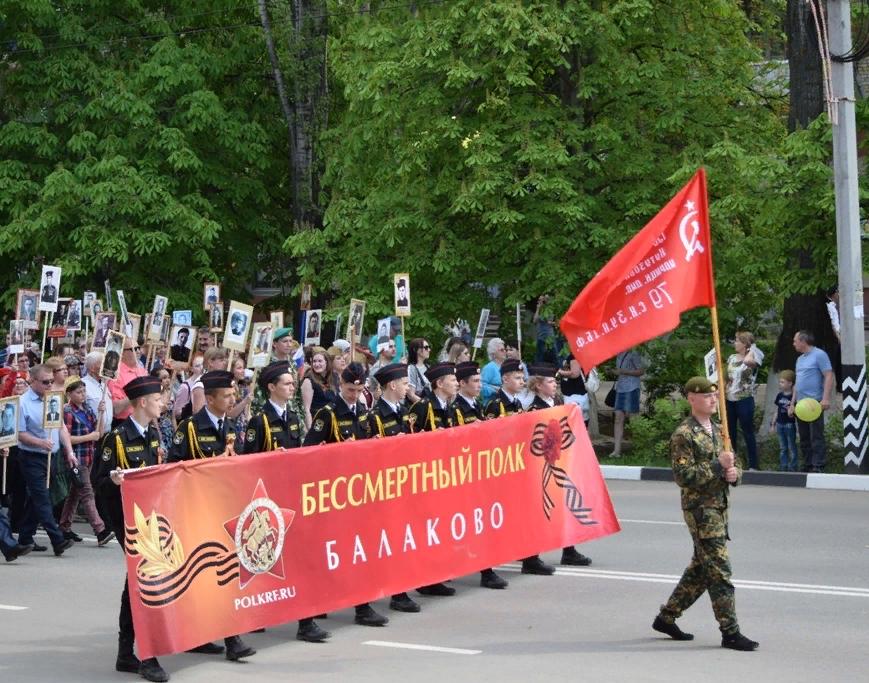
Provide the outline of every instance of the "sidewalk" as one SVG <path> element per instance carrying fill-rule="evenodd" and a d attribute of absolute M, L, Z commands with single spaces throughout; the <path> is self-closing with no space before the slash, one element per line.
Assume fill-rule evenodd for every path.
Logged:
<path fill-rule="evenodd" d="M 797 473 L 762 471 L 752 471 L 743 473 L 742 485 L 781 486 L 818 489 L 860 491 L 869 491 L 869 475 Z M 671 468 L 610 465 L 601 465 L 600 467 L 605 479 L 644 481 L 674 481 Z"/>

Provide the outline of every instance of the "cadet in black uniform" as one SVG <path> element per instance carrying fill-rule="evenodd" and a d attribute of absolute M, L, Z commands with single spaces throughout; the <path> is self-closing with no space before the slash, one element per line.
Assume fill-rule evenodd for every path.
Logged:
<path fill-rule="evenodd" d="M 302 427 L 300 418 L 288 406 L 295 393 L 295 380 L 287 361 L 274 361 L 259 373 L 258 384 L 264 395 L 268 397 L 263 407 L 263 412 L 252 417 L 248 423 L 244 444 L 244 453 L 256 453 L 301 447 Z M 323 642 L 332 634 L 318 626 L 311 617 L 299 620 L 296 639 L 307 642 Z"/>
<path fill-rule="evenodd" d="M 458 394 L 453 404 L 457 426 L 474 423 L 485 419 L 483 409 L 478 399 L 481 393 L 482 385 L 479 367 L 476 362 L 468 361 L 456 365 L 456 375 L 459 386 Z M 503 589 L 508 586 L 508 582 L 491 568 L 481 571 L 481 587 L 493 589 Z"/>
<path fill-rule="evenodd" d="M 93 487 L 107 520 L 121 547 L 125 551 L 125 531 L 122 507 L 121 487 L 125 470 L 157 465 L 162 455 L 159 445 L 159 434 L 152 422 L 160 417 L 162 411 L 161 398 L 161 384 L 159 379 L 146 376 L 133 379 L 123 387 L 134 411 L 121 424 L 106 435 L 102 442 L 101 457 L 95 462 L 92 474 Z M 130 603 L 128 582 L 125 578 L 119 617 L 119 637 L 116 670 L 120 672 L 138 673 L 148 681 L 161 682 L 168 681 L 169 677 L 156 658 L 149 658 L 140 662 L 134 653 L 134 629 Z"/>
<path fill-rule="evenodd" d="M 524 375 L 519 361 L 514 359 L 507 359 L 502 363 L 500 370 L 502 385 L 495 397 L 491 399 L 485 409 L 485 414 L 488 419 L 503 417 L 523 412 L 518 395 L 525 385 Z M 555 571 L 554 567 L 543 562 L 538 555 L 522 559 L 522 574 L 552 575 Z"/>
<path fill-rule="evenodd" d="M 360 363 L 352 362 L 342 372 L 338 398 L 317 411 L 313 417 L 311 427 L 304 440 L 305 446 L 370 438 L 373 434 L 372 422 L 364 402 L 360 400 L 365 387 L 366 371 Z M 367 626 L 382 626 L 388 623 L 388 618 L 376 612 L 369 604 L 356 605 L 355 623 Z"/>
<path fill-rule="evenodd" d="M 565 404 L 563 400 L 558 394 L 558 367 L 552 364 L 542 363 L 529 365 L 529 390 L 534 394 L 534 398 L 528 409 L 529 412 Z M 577 551 L 572 545 L 563 549 L 561 560 L 561 565 L 580 566 L 587 566 L 592 564 L 591 559 Z"/>
<path fill-rule="evenodd" d="M 207 458 L 224 455 L 234 455 L 234 433 L 227 434 L 226 413 L 235 403 L 235 392 L 232 373 L 216 370 L 209 372 L 202 376 L 206 405 L 196 413 L 178 424 L 168 458 L 169 462 Z M 239 636 L 235 635 L 224 639 L 227 660 L 234 661 L 254 655 L 257 651 L 243 642 Z M 211 643 L 206 643 L 190 651 L 203 654 L 220 654 L 224 649 Z"/>
<path fill-rule="evenodd" d="M 301 421 L 296 413 L 288 408 L 296 389 L 295 382 L 287 361 L 275 361 L 263 369 L 259 374 L 258 383 L 263 392 L 268 398 L 264 403 L 262 412 L 249 419 L 243 449 L 245 453 L 255 453 L 300 447 L 302 442 L 302 430 Z"/>
<path fill-rule="evenodd" d="M 438 363 L 429 368 L 424 374 L 431 384 L 431 393 L 413 404 L 408 417 L 412 432 L 434 431 L 455 426 L 457 422 L 452 403 L 458 390 L 455 363 Z M 417 588 L 419 593 L 430 596 L 451 596 L 455 594 L 455 589 L 441 582 Z"/>
<path fill-rule="evenodd" d="M 403 405 L 407 395 L 408 385 L 408 366 L 401 363 L 392 363 L 379 368 L 374 377 L 381 393 L 370 414 L 373 421 L 372 430 L 375 438 L 383 438 L 411 432 L 407 413 Z M 393 610 L 410 613 L 421 612 L 421 606 L 405 592 L 392 595 L 389 606 Z"/>

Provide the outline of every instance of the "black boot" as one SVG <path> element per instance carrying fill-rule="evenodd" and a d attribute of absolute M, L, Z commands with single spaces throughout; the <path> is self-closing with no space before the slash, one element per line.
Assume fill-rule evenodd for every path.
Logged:
<path fill-rule="evenodd" d="M 554 567 L 543 562 L 539 556 L 536 555 L 531 557 L 523 559 L 521 573 L 525 574 L 542 575 L 551 575 L 555 573 L 555 567 Z"/>
<path fill-rule="evenodd" d="M 503 589 L 508 586 L 508 582 L 503 578 L 497 574 L 492 568 L 481 571 L 481 587 L 493 589 Z"/>
<path fill-rule="evenodd" d="M 301 641 L 315 643 L 319 643 L 328 639 L 331 635 L 331 633 L 323 629 L 311 618 L 299 620 L 296 638 Z"/>
<path fill-rule="evenodd" d="M 723 634 L 721 647 L 740 651 L 752 651 L 758 648 L 759 644 L 758 642 L 751 640 L 738 631 L 733 634 Z"/>
<path fill-rule="evenodd" d="M 226 650 L 226 659 L 230 661 L 237 661 L 243 658 L 256 654 L 256 650 L 243 642 L 239 636 L 232 636 L 224 639 Z"/>
<path fill-rule="evenodd" d="M 135 673 L 139 673 L 140 667 L 140 660 L 135 656 L 133 647 L 134 643 L 133 639 L 123 636 L 119 636 L 118 647 L 118 652 L 116 662 L 116 671 L 120 672 Z"/>
<path fill-rule="evenodd" d="M 224 650 L 224 647 L 210 642 L 208 642 L 185 651 L 189 653 L 213 655 L 223 654 Z"/>
<path fill-rule="evenodd" d="M 377 627 L 384 626 L 388 623 L 389 619 L 375 611 L 368 603 L 355 606 L 355 623 L 359 625 Z"/>
<path fill-rule="evenodd" d="M 588 557 L 580 553 L 573 547 L 563 548 L 560 564 L 568 566 L 588 566 L 592 564 L 592 560 Z"/>
<path fill-rule="evenodd" d="M 389 606 L 392 610 L 409 613 L 417 613 L 421 611 L 420 605 L 415 601 L 405 592 L 392 596 Z"/>
<path fill-rule="evenodd" d="M 155 683 L 164 683 L 169 680 L 169 675 L 160 665 L 156 658 L 151 658 L 141 661 L 139 669 L 139 675 L 146 680 Z"/>
<path fill-rule="evenodd" d="M 455 595 L 456 591 L 454 588 L 448 586 L 441 582 L 419 587 L 417 590 L 420 594 L 428 596 L 435 596 L 446 597 Z"/>
<path fill-rule="evenodd" d="M 655 618 L 652 628 L 657 631 L 665 634 L 669 636 L 674 640 L 683 641 L 693 640 L 694 636 L 692 634 L 684 632 L 673 622 L 667 622 L 660 615 Z"/>

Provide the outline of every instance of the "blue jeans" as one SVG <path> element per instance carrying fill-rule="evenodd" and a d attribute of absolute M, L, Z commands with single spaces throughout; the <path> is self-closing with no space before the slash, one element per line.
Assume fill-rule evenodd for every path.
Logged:
<path fill-rule="evenodd" d="M 727 400 L 726 405 L 728 428 L 735 449 L 737 438 L 737 423 L 741 428 L 746 445 L 748 464 L 749 469 L 759 469 L 754 426 L 754 417 L 755 401 L 752 396 L 735 401 Z"/>
<path fill-rule="evenodd" d="M 4 512 L 0 509 L 0 549 L 4 555 L 14 549 L 18 544 L 11 532 L 8 518 Z"/>
<path fill-rule="evenodd" d="M 48 490 L 46 483 L 47 466 L 47 455 L 29 451 L 20 450 L 20 457 L 19 462 L 27 490 L 28 500 L 25 506 L 24 517 L 20 524 L 18 542 L 23 545 L 34 543 L 34 534 L 39 524 L 46 530 L 53 546 L 58 546 L 64 542 L 64 536 L 54 518 Z"/>
<path fill-rule="evenodd" d="M 780 446 L 780 471 L 787 471 L 796 472 L 798 468 L 798 454 L 796 438 L 796 423 L 776 423 L 776 429 Z"/>

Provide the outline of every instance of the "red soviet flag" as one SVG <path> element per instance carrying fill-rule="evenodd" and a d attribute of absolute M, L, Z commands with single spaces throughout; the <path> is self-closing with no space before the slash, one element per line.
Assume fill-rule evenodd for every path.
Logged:
<path fill-rule="evenodd" d="M 679 325 L 681 312 L 700 306 L 715 306 L 715 300 L 705 171 L 701 168 L 686 186 L 636 235 L 597 274 L 580 293 L 561 320 L 560 327 L 573 353 L 585 371 L 627 349 L 672 330 Z"/>

